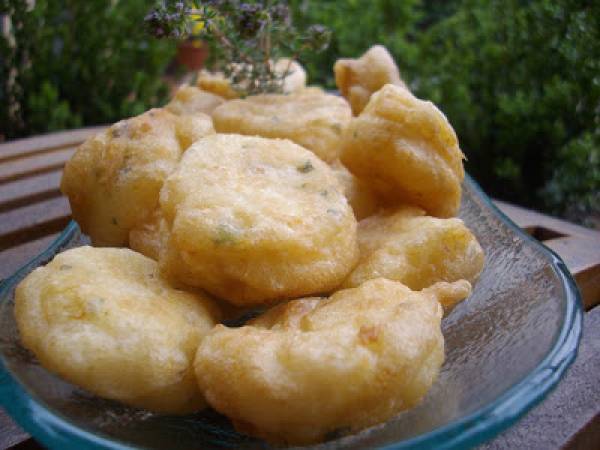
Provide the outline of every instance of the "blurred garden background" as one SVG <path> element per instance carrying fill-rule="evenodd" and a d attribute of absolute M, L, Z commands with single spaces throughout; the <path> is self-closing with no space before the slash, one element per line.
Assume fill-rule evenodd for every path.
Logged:
<path fill-rule="evenodd" d="M 332 66 L 337 57 L 357 57 L 376 42 L 385 45 L 396 59 L 404 79 L 417 96 L 434 101 L 452 122 L 467 158 L 466 170 L 493 196 L 600 228 L 600 2 L 567 0 L 349 0 L 289 0 L 297 25 L 321 23 L 333 30 L 332 43 L 326 52 L 301 60 L 307 68 L 310 82 L 334 89 Z M 0 0 L 0 14 L 3 18 L 0 39 L 0 134 L 3 139 L 15 139 L 45 132 L 113 122 L 163 104 L 170 94 L 164 73 L 172 71 L 177 42 L 151 38 L 142 21 L 154 0 Z"/>

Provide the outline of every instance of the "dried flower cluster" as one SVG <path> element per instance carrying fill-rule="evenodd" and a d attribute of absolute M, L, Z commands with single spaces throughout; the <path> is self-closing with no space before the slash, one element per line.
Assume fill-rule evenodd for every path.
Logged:
<path fill-rule="evenodd" d="M 285 71 L 275 70 L 273 62 L 284 56 L 290 57 L 290 62 L 305 52 L 318 52 L 327 48 L 331 35 L 330 31 L 322 25 L 312 25 L 302 32 L 293 26 L 289 7 L 286 2 L 273 0 L 255 1 L 224 0 L 188 1 L 172 1 L 162 0 L 146 17 L 146 22 L 153 35 L 160 38 L 171 37 L 180 39 L 192 36 L 201 37 L 211 48 L 211 52 L 217 63 L 217 68 L 232 80 L 233 87 L 243 95 L 249 95 L 268 92 L 281 92 L 284 78 L 290 74 L 290 65 Z"/>

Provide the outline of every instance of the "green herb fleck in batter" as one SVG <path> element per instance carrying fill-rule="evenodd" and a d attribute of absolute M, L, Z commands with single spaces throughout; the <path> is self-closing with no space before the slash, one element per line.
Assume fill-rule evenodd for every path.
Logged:
<path fill-rule="evenodd" d="M 314 168 L 311 162 L 307 160 L 305 163 L 300 166 L 297 167 L 297 170 L 302 173 L 307 173 L 313 170 L 314 170 Z"/>
<path fill-rule="evenodd" d="M 213 242 L 217 245 L 230 245 L 234 244 L 237 240 L 237 234 L 235 229 L 229 225 L 225 224 L 222 224 L 218 226 L 216 234 L 213 239 Z"/>

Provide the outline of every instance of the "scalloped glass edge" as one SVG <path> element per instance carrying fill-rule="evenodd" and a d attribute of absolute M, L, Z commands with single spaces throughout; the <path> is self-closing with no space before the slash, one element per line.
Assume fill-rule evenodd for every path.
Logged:
<path fill-rule="evenodd" d="M 539 365 L 522 380 L 492 402 L 469 415 L 432 431 L 382 448 L 386 450 L 423 449 L 435 448 L 439 450 L 461 449 L 470 448 L 489 440 L 513 424 L 541 401 L 554 389 L 576 357 L 582 331 L 583 309 L 579 291 L 567 267 L 559 256 L 527 234 L 498 209 L 475 181 L 468 174 L 464 180 L 483 201 L 510 229 L 527 243 L 542 250 L 562 284 L 566 305 L 563 324 L 551 350 Z M 32 436 L 50 448 L 71 449 L 137 449 L 120 441 L 87 431 L 72 424 L 31 397 L 23 386 L 11 376 L 5 366 L 3 358 L 0 354 L 0 402 L 11 417 Z M 0 284 L 0 298 L 17 283 L 21 275 L 39 264 L 45 258 L 55 253 L 78 229 L 78 225 L 72 220 L 58 238 L 44 251 Z"/>

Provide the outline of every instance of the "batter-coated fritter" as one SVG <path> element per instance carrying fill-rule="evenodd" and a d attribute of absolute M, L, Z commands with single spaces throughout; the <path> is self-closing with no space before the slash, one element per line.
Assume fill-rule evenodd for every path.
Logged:
<path fill-rule="evenodd" d="M 160 207 L 157 207 L 145 221 L 132 228 L 129 234 L 129 247 L 134 250 L 158 262 L 160 251 L 165 245 L 165 241 L 168 235 L 168 228 L 161 211 Z"/>
<path fill-rule="evenodd" d="M 79 224 L 84 232 L 90 236 L 94 245 L 107 246 L 126 245 L 130 229 L 146 219 L 158 205 L 158 194 L 165 178 L 176 167 L 181 155 L 189 145 L 203 136 L 214 133 L 211 118 L 203 114 L 177 116 L 163 109 L 152 109 L 142 115 L 118 122 L 105 131 L 90 138 L 82 144 L 65 167 L 61 184 L 61 191 L 69 197 L 73 217 Z"/>
<path fill-rule="evenodd" d="M 148 221 L 137 227 L 131 230 L 129 237 L 129 244 L 130 248 L 154 260 L 159 261 L 161 252 L 167 252 L 166 241 L 169 235 L 168 226 L 159 207 L 153 213 Z M 239 308 L 227 302 L 222 302 L 217 299 L 213 299 L 220 309 L 223 321 L 233 321 L 238 319 L 249 313 L 250 308 Z M 179 286 L 186 290 L 195 292 L 198 290 L 183 286 Z M 171 256 L 177 258 L 176 253 Z"/>
<path fill-rule="evenodd" d="M 201 113 L 210 115 L 214 109 L 226 101 L 223 97 L 211 93 L 194 86 L 182 86 L 177 92 L 171 101 L 164 108 L 177 115 L 193 115 Z"/>
<path fill-rule="evenodd" d="M 196 383 L 192 364 L 200 340 L 218 322 L 219 314 L 212 302 L 203 296 L 173 289 L 159 276 L 157 263 L 128 249 L 80 247 L 57 255 L 47 266 L 36 269 L 18 285 L 15 296 L 15 315 L 23 344 L 35 354 L 45 368 L 101 397 L 121 401 L 127 404 L 165 413 L 188 413 L 202 408 L 205 403 Z"/>
<path fill-rule="evenodd" d="M 340 139 L 351 118 L 350 107 L 344 99 L 317 89 L 307 88 L 296 93 L 287 95 L 271 94 L 251 96 L 243 100 L 232 100 L 214 110 L 213 117 L 216 130 L 220 133 L 235 133 L 275 138 L 286 138 L 310 150 L 325 161 L 331 162 L 339 157 Z"/>
<path fill-rule="evenodd" d="M 283 86 L 283 93 L 292 93 L 297 92 L 305 88 L 306 86 L 307 77 L 305 69 L 296 61 L 288 58 L 280 58 L 275 64 L 275 70 L 279 73 L 287 73 L 287 75 L 284 79 Z"/>
<path fill-rule="evenodd" d="M 358 234 L 360 253 L 359 263 L 343 284 L 344 287 L 355 287 L 370 279 L 383 277 L 401 282 L 412 289 L 419 290 L 441 281 L 453 282 L 464 278 L 472 284 L 476 281 L 484 265 L 484 253 L 477 240 L 459 218 L 442 219 L 425 216 L 422 210 L 412 207 L 405 207 L 394 211 L 385 211 L 365 219 L 359 223 Z"/>
<path fill-rule="evenodd" d="M 202 288 L 217 296 L 240 306 L 266 303 L 331 290 L 341 283 L 357 261 L 356 220 L 331 169 L 310 152 L 290 141 L 235 135 L 213 135 L 198 141 L 184 155 L 178 168 L 167 180 L 161 192 L 161 207 L 170 231 L 165 253 L 161 252 L 160 262 L 165 273 L 185 284 Z"/>
<path fill-rule="evenodd" d="M 387 84 L 393 84 L 402 87 L 406 87 L 400 76 L 399 70 L 393 58 L 384 46 L 374 45 L 358 59 L 340 59 L 336 61 L 334 68 L 336 85 L 344 97 L 349 101 L 354 115 L 358 115 L 368 103 L 371 95 Z"/>
<path fill-rule="evenodd" d="M 197 86 L 202 90 L 221 97 L 227 100 L 232 99 L 239 98 L 239 93 L 233 88 L 229 79 L 221 72 L 212 72 L 204 69 L 199 72 L 197 79 Z"/>
<path fill-rule="evenodd" d="M 364 182 L 360 180 L 346 169 L 340 161 L 336 160 L 331 166 L 339 182 L 343 189 L 345 195 L 354 212 L 356 219 L 360 220 L 373 214 L 379 209 L 380 203 L 375 194 Z"/>
<path fill-rule="evenodd" d="M 384 279 L 369 280 L 358 288 L 338 291 L 328 299 L 311 298 L 296 300 L 276 307 L 241 328 L 229 328 L 217 325 L 200 345 L 195 360 L 195 369 L 200 387 L 210 405 L 232 419 L 238 430 L 273 441 L 294 444 L 308 444 L 323 440 L 337 431 L 352 432 L 386 421 L 401 411 L 413 407 L 422 399 L 437 377 L 444 358 L 444 342 L 440 327 L 442 312 L 441 302 L 452 304 L 470 293 L 470 284 L 463 280 L 452 284 L 440 283 L 420 292 L 412 291 L 400 283 Z"/>
<path fill-rule="evenodd" d="M 456 134 L 443 114 L 432 103 L 417 99 L 406 89 L 388 84 L 372 96 L 367 106 L 360 116 L 353 119 L 344 136 L 340 161 L 352 172 L 392 203 L 417 205 L 426 210 L 428 214 L 438 217 L 450 217 L 457 214 L 461 197 L 461 183 L 464 177 L 464 171 L 462 163 L 463 155 L 458 145 Z"/>
<path fill-rule="evenodd" d="M 211 72 L 207 70 L 203 70 L 198 73 L 197 83 L 198 87 L 205 91 L 220 96 L 225 99 L 234 99 L 240 97 L 240 93 L 234 89 L 229 78 L 226 77 L 223 72 Z M 303 67 L 297 61 L 286 58 L 281 58 L 274 64 L 274 69 L 277 73 L 282 74 L 287 72 L 287 76 L 283 79 L 282 93 L 290 93 L 298 91 L 302 89 L 306 86 L 306 73 Z M 233 72 L 244 72 L 244 65 L 235 65 Z"/>

